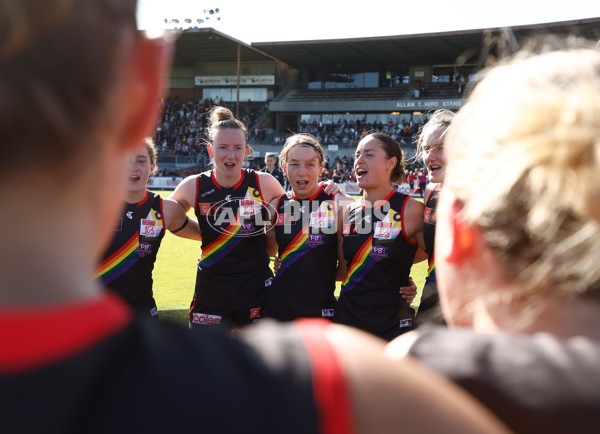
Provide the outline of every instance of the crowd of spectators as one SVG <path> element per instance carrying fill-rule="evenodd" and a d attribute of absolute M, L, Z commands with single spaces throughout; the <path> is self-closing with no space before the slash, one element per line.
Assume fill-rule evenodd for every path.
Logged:
<path fill-rule="evenodd" d="M 180 101 L 178 95 L 164 99 L 161 103 L 161 119 L 155 133 L 154 138 L 160 155 L 191 155 L 206 154 L 206 148 L 205 144 L 208 138 L 206 132 L 207 114 L 214 105 L 229 107 L 224 101 L 194 97 L 184 102 Z M 257 116 L 264 107 L 259 110 L 254 109 L 253 101 L 249 100 L 243 106 L 239 118 L 247 125 L 252 125 L 255 121 Z"/>
<path fill-rule="evenodd" d="M 414 147 L 413 141 L 413 137 L 418 131 L 422 124 L 427 122 L 426 118 L 419 122 L 415 122 L 404 119 L 390 119 L 387 125 L 381 122 L 369 123 L 367 122 L 363 119 L 350 120 L 340 119 L 335 123 L 324 124 L 323 122 L 315 120 L 309 123 L 302 121 L 300 128 L 301 132 L 311 134 L 317 138 L 321 144 L 325 145 L 334 144 L 350 147 L 356 147 L 361 139 L 367 134 L 375 130 L 385 132 L 400 143 L 404 148 L 409 147 Z"/>
<path fill-rule="evenodd" d="M 209 160 L 206 145 L 207 139 L 206 130 L 207 114 L 214 105 L 229 107 L 224 101 L 194 97 L 184 102 L 177 96 L 170 96 L 162 101 L 160 109 L 162 115 L 154 136 L 160 161 L 160 157 L 191 156 L 200 165 L 183 169 L 159 169 L 158 176 L 185 176 L 206 170 L 206 164 Z M 420 122 L 395 119 L 386 123 L 367 123 L 364 119 L 344 120 L 340 119 L 335 123 L 328 124 L 315 120 L 309 123 L 303 121 L 299 126 L 300 131 L 314 136 L 324 145 L 337 144 L 344 147 L 354 148 L 369 131 L 377 130 L 386 132 L 401 143 L 402 147 L 414 147 L 413 138 L 423 123 L 427 122 L 426 117 Z M 264 126 L 255 126 L 257 117 L 268 110 L 268 103 L 258 104 L 258 109 L 250 99 L 241 109 L 240 117 L 249 128 L 252 138 L 258 143 L 284 144 L 286 138 L 285 134 L 277 134 L 268 137 Z M 328 162 L 322 176 L 324 180 L 332 179 L 338 183 L 355 181 L 353 170 L 353 157 L 344 155 Z M 259 170 L 263 168 L 264 163 L 258 160 L 249 162 L 249 167 Z"/>

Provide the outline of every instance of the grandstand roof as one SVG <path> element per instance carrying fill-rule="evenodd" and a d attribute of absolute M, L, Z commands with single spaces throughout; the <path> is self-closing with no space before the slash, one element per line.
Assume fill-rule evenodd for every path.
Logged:
<path fill-rule="evenodd" d="M 504 31 L 500 28 L 492 28 L 438 33 L 348 39 L 305 41 L 252 43 L 252 47 L 270 55 L 297 69 L 306 68 L 315 71 L 332 72 L 336 71 L 351 72 L 362 72 L 378 70 L 400 66 L 431 65 L 454 65 L 460 56 L 466 56 L 465 62 L 475 63 L 484 43 L 487 34 Z M 539 33 L 570 34 L 581 35 L 596 39 L 600 38 L 600 18 L 510 27 L 517 40 Z"/>
<path fill-rule="evenodd" d="M 179 36 L 176 42 L 176 46 L 174 64 L 192 64 L 196 62 L 233 62 L 237 60 L 237 55 L 238 45 L 240 48 L 240 57 L 242 61 L 257 61 L 274 60 L 271 55 L 262 52 L 258 49 L 218 31 L 211 28 L 193 28 L 185 31 Z"/>

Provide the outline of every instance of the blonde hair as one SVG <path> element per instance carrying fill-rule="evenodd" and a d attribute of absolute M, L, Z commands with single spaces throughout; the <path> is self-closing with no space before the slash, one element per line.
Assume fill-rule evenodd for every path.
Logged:
<path fill-rule="evenodd" d="M 520 53 L 512 61 L 495 67 L 485 73 L 485 77 L 475 88 L 467 103 L 456 116 L 446 140 L 447 165 L 444 189 L 451 189 L 464 204 L 463 212 L 465 220 L 480 227 L 484 241 L 492 250 L 500 263 L 506 278 L 521 289 L 512 296 L 528 296 L 549 293 L 558 295 L 597 294 L 600 286 L 600 271 L 598 250 L 600 243 L 600 51 L 580 42 L 575 47 L 534 55 Z"/>
<path fill-rule="evenodd" d="M 427 132 L 439 128 L 448 128 L 451 124 L 455 116 L 455 113 L 446 109 L 435 110 L 431 116 L 427 123 L 422 126 L 416 136 L 415 144 L 417 148 L 413 161 L 419 161 L 423 159 L 424 153 L 424 138 Z"/>
<path fill-rule="evenodd" d="M 288 154 L 295 146 L 302 146 L 312 148 L 316 153 L 319 161 L 319 165 L 323 166 L 325 162 L 325 156 L 324 151 L 321 145 L 315 137 L 309 134 L 299 133 L 288 137 L 279 156 L 279 163 L 282 170 L 287 163 Z"/>

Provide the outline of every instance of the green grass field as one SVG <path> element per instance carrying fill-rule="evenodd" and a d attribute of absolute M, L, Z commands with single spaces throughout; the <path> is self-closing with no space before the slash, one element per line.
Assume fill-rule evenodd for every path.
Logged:
<path fill-rule="evenodd" d="M 154 284 L 154 294 L 160 313 L 161 319 L 168 319 L 187 324 L 187 312 L 194 293 L 197 260 L 200 254 L 200 243 L 178 237 L 167 231 L 158 254 L 153 274 Z M 423 286 L 427 270 L 427 262 L 425 261 L 413 266 L 411 274 L 418 288 L 418 293 L 412 305 L 417 307 L 420 300 L 420 292 Z M 165 197 L 171 194 L 171 191 L 155 191 Z M 338 282 L 336 294 L 339 294 L 341 282 Z M 193 210 L 188 214 L 193 217 Z"/>

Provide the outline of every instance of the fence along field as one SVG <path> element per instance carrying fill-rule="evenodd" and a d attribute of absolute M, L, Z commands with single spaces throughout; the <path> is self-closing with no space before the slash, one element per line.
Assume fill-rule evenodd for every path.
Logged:
<path fill-rule="evenodd" d="M 196 274 L 197 260 L 200 254 L 200 242 L 184 239 L 176 236 L 167 231 L 160 248 L 153 273 L 154 286 L 154 294 L 161 319 L 169 319 L 187 324 L 187 314 L 194 292 Z M 417 285 L 418 291 L 417 295 L 412 306 L 417 307 L 420 300 L 422 290 L 427 272 L 427 260 L 412 267 L 411 275 Z M 154 191 L 164 197 L 170 196 L 171 191 Z M 340 282 L 337 283 L 336 296 L 340 292 Z M 193 210 L 189 210 L 189 216 L 194 217 Z"/>

